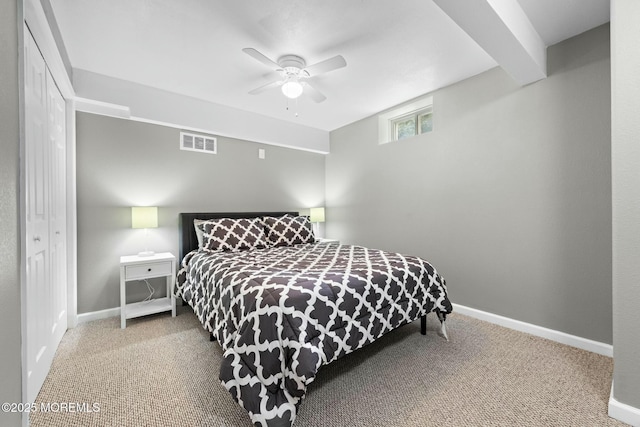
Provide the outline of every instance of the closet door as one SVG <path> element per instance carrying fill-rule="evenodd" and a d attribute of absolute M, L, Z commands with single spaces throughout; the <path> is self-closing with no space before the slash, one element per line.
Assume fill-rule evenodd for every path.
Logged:
<path fill-rule="evenodd" d="M 28 401 L 33 402 L 48 372 L 52 357 L 52 350 L 50 346 L 50 332 L 47 324 L 50 317 L 48 300 L 50 299 L 49 234 L 49 175 L 47 124 L 46 65 L 30 34 L 26 30 L 25 39 L 25 179 L 26 203 L 26 288 L 25 293 L 26 313 L 27 393 Z"/>
<path fill-rule="evenodd" d="M 23 308 L 26 314 L 24 327 L 25 349 L 26 402 L 34 401 L 49 371 L 54 354 L 67 327 L 66 304 L 66 218 L 65 103 L 31 34 L 25 26 L 25 159 L 25 227 L 26 271 Z"/>
<path fill-rule="evenodd" d="M 52 331 L 53 349 L 57 347 L 67 328 L 67 275 L 66 266 L 67 262 L 66 251 L 66 145 L 65 118 L 65 102 L 49 71 L 47 71 L 47 99 L 48 127 L 47 125 L 50 174 L 50 204 L 49 232 L 51 293 L 50 306 L 50 326 Z"/>

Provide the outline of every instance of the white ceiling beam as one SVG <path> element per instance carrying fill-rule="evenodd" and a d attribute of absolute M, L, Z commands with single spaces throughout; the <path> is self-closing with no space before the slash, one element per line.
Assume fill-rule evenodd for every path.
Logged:
<path fill-rule="evenodd" d="M 546 78 L 546 47 L 525 13 L 516 0 L 433 0 L 436 4 L 462 29 L 471 37 L 521 86 Z"/>
<path fill-rule="evenodd" d="M 305 126 L 183 95 L 79 69 L 74 69 L 74 87 L 76 91 L 76 110 L 156 124 L 199 132 L 324 154 L 328 154 L 330 147 L 330 132 Z"/>

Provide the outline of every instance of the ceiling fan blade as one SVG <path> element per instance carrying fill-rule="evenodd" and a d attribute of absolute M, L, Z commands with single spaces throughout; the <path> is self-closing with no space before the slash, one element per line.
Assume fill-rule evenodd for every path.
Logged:
<path fill-rule="evenodd" d="M 244 48 L 243 51 L 247 54 L 265 65 L 276 70 L 282 68 L 275 62 L 261 53 L 255 49 L 251 48 Z"/>
<path fill-rule="evenodd" d="M 311 99 L 317 103 L 323 102 L 323 101 L 327 99 L 325 95 L 324 95 L 312 86 L 312 85 L 305 81 L 306 82 L 302 82 L 304 89 L 304 93 L 308 95 Z"/>
<path fill-rule="evenodd" d="M 345 60 L 340 54 L 336 56 L 331 58 L 312 65 L 306 67 L 303 71 L 307 73 L 311 77 L 320 74 L 335 70 L 346 66 L 347 64 Z"/>
<path fill-rule="evenodd" d="M 259 87 L 252 90 L 248 92 L 249 94 L 254 95 L 259 94 L 268 90 L 282 85 L 284 83 L 280 80 L 272 82 L 271 82 Z"/>

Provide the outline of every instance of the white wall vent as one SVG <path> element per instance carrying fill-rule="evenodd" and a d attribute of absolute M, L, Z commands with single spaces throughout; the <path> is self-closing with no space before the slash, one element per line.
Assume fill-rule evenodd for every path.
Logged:
<path fill-rule="evenodd" d="M 213 137 L 182 132 L 180 134 L 180 149 L 183 150 L 193 151 L 212 154 L 217 154 L 217 139 Z"/>

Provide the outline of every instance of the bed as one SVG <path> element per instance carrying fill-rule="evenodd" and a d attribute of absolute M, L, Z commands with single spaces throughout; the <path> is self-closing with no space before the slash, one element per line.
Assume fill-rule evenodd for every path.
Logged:
<path fill-rule="evenodd" d="M 426 315 L 434 311 L 440 320 L 442 333 L 446 337 L 445 320 L 452 307 L 448 298 L 445 281 L 427 261 L 414 257 L 356 246 L 316 241 L 307 217 L 299 216 L 297 212 L 255 212 L 251 213 L 180 213 L 180 264 L 174 293 L 191 307 L 203 326 L 222 347 L 223 355 L 219 379 L 232 396 L 248 413 L 253 423 L 262 426 L 291 426 L 307 388 L 321 367 L 366 345 L 399 326 L 421 319 L 421 332 L 426 335 Z"/>

